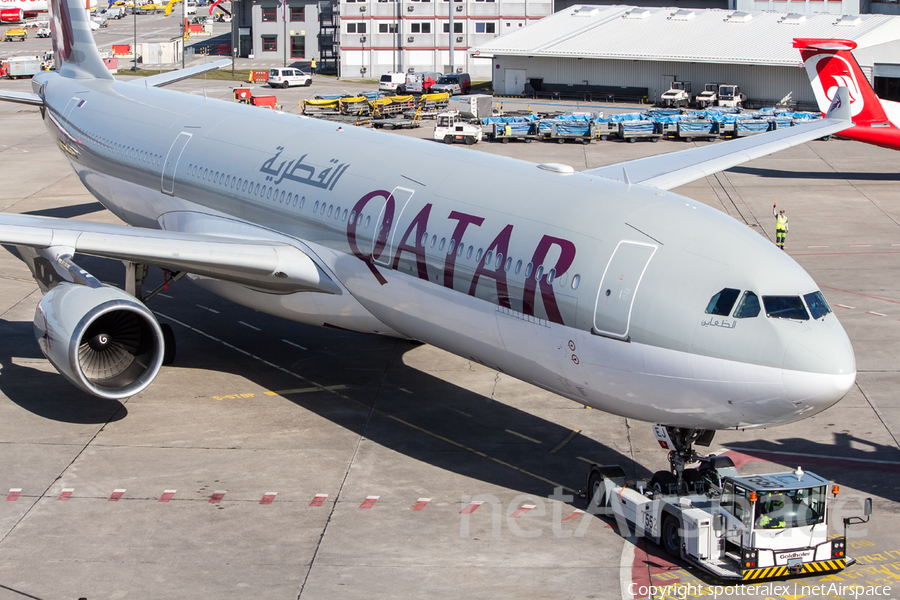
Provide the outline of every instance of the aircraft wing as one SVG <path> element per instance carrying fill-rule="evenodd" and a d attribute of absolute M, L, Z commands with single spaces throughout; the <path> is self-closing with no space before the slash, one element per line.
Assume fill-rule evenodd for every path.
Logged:
<path fill-rule="evenodd" d="M 129 82 L 152 87 L 160 87 L 207 72 L 223 67 L 232 63 L 230 59 L 221 59 L 205 64 L 186 68 L 132 80 Z"/>
<path fill-rule="evenodd" d="M 757 158 L 800 144 L 837 133 L 854 125 L 850 118 L 850 103 L 846 87 L 839 87 L 829 112 L 824 119 L 801 125 L 723 143 L 664 154 L 588 169 L 581 172 L 632 183 L 668 190 Z"/>
<path fill-rule="evenodd" d="M 295 246 L 272 241 L 177 232 L 28 215 L 0 214 L 0 243 L 36 248 L 65 247 L 82 254 L 147 264 L 238 283 L 274 293 L 319 292 L 341 295 L 341 289 L 309 255 Z"/>
<path fill-rule="evenodd" d="M 29 92 L 20 92 L 8 90 L 0 90 L 0 101 L 5 101 L 17 103 L 41 106 L 43 105 L 43 99 L 36 94 Z"/>

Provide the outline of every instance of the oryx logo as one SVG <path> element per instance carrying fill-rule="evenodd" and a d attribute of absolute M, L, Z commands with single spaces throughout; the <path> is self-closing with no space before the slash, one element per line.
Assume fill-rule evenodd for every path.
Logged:
<path fill-rule="evenodd" d="M 848 88 L 851 112 L 851 116 L 857 116 L 864 109 L 864 99 L 857 78 L 855 66 L 843 57 L 830 53 L 814 54 L 806 60 L 805 63 L 815 95 L 821 107 L 834 101 L 838 86 L 844 86 Z"/>
<path fill-rule="evenodd" d="M 829 112 L 840 108 L 842 104 L 841 97 L 837 95 L 835 95 L 829 108 Z"/>

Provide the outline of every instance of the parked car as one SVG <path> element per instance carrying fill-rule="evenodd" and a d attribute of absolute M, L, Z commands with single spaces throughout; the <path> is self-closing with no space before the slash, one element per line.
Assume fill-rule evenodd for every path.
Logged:
<path fill-rule="evenodd" d="M 381 76 L 379 86 L 379 91 L 401 94 L 406 92 L 406 74 L 402 72 L 391 71 L 386 73 Z"/>
<path fill-rule="evenodd" d="M 310 86 L 312 81 L 312 77 L 299 69 L 291 68 L 272 68 L 269 72 L 268 85 L 273 88 L 277 87 L 286 88 L 290 86 Z"/>
<path fill-rule="evenodd" d="M 446 92 L 452 95 L 468 94 L 471 87 L 471 82 L 469 74 L 465 73 L 443 75 L 432 88 L 432 93 Z"/>

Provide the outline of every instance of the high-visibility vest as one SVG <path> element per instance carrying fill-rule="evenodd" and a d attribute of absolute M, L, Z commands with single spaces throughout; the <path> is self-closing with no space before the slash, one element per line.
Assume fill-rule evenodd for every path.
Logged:
<path fill-rule="evenodd" d="M 787 224 L 787 217 L 780 213 L 776 221 L 776 230 L 786 230 Z"/>

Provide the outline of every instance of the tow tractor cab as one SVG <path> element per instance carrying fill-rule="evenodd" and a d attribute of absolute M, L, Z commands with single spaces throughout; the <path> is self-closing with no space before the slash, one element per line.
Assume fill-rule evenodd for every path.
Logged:
<path fill-rule="evenodd" d="M 457 112 L 447 112 L 438 114 L 432 139 L 441 140 L 448 144 L 452 144 L 455 142 L 462 142 L 469 146 L 482 140 L 483 131 L 481 126 L 463 120 Z"/>
<path fill-rule="evenodd" d="M 844 520 L 844 536 L 828 536 L 829 503 L 837 495 L 837 485 L 829 492 L 829 482 L 812 473 L 797 471 L 762 475 L 739 476 L 729 456 L 710 456 L 700 458 L 699 468 L 684 470 L 683 484 L 672 483 L 674 478 L 655 475 L 649 482 L 626 483 L 624 470 L 619 466 L 592 467 L 588 477 L 588 492 L 592 511 L 609 514 L 635 528 L 635 535 L 645 535 L 664 547 L 669 554 L 692 563 L 720 579 L 750 581 L 839 571 L 856 562 L 845 554 L 847 524 L 863 521 L 855 517 Z M 871 514 L 871 499 L 866 501 L 865 514 Z"/>
<path fill-rule="evenodd" d="M 727 107 L 738 108 L 743 106 L 743 104 L 746 100 L 746 95 L 740 92 L 739 86 L 732 84 L 721 84 L 719 87 L 717 105 L 721 107 Z"/>
<path fill-rule="evenodd" d="M 666 107 L 687 107 L 691 100 L 691 82 L 674 81 L 671 88 L 661 95 L 660 104 Z"/>
<path fill-rule="evenodd" d="M 717 97 L 719 85 L 718 83 L 707 83 L 704 90 L 697 95 L 695 99 L 695 102 L 698 108 L 704 109 L 710 106 L 714 106 L 717 100 Z"/>

